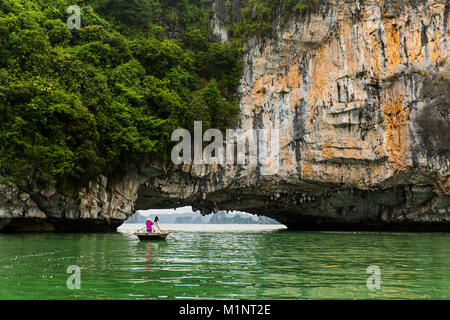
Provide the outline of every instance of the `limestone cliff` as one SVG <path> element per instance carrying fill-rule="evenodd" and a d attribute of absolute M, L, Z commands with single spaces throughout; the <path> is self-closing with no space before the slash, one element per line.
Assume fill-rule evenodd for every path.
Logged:
<path fill-rule="evenodd" d="M 113 230 L 138 209 L 163 208 L 191 205 L 205 212 L 235 209 L 272 217 L 294 229 L 379 229 L 450 230 L 449 126 L 450 116 L 449 96 L 450 84 L 449 32 L 448 28 L 450 7 L 446 0 L 369 0 L 359 1 L 331 0 L 323 2 L 318 10 L 292 16 L 286 23 L 276 20 L 272 37 L 252 37 L 247 43 L 244 57 L 245 68 L 240 87 L 240 125 L 241 129 L 260 128 L 280 128 L 280 169 L 275 175 L 265 176 L 260 174 L 260 167 L 250 169 L 240 166 L 185 165 L 174 169 L 171 164 L 148 159 L 121 181 L 112 184 L 104 176 L 75 196 L 64 196 L 56 190 L 40 190 L 31 183 L 26 188 L 9 185 L 0 185 L 0 226 L 5 231 L 48 230 Z M 219 39 L 228 41 L 222 13 L 217 12 L 212 22 Z M 216 1 L 215 9 L 223 7 L 222 1 Z"/>

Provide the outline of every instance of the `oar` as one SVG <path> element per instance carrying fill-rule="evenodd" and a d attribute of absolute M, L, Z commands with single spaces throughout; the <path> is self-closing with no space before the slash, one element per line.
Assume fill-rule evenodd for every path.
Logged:
<path fill-rule="evenodd" d="M 135 235 L 132 233 L 130 234 L 123 234 L 127 237 L 130 237 Z"/>
<path fill-rule="evenodd" d="M 130 235 L 126 234 L 124 234 L 128 237 L 130 237 L 136 235 L 133 233 L 129 234 Z M 143 231 L 147 228 L 145 227 L 143 228 L 142 228 L 136 231 L 137 232 Z"/>

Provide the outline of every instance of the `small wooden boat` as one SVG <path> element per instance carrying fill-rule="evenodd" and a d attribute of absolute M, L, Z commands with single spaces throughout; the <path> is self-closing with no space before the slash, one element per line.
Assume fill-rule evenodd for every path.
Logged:
<path fill-rule="evenodd" d="M 159 232 L 161 233 L 153 232 L 139 232 L 134 234 L 140 239 L 138 240 L 165 240 L 170 233 L 171 232 Z"/>

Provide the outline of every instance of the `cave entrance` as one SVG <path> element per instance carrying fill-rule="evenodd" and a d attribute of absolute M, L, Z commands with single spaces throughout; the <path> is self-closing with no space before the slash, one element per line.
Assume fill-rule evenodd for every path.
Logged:
<path fill-rule="evenodd" d="M 264 216 L 260 216 L 246 212 L 236 211 L 228 212 L 224 211 L 220 211 L 203 216 L 199 211 L 194 211 L 190 206 L 173 209 L 157 209 L 139 210 L 137 212 L 124 222 L 124 228 L 128 228 L 132 224 L 136 225 L 137 224 L 144 225 L 147 217 L 151 217 L 153 221 L 157 217 L 159 218 L 159 222 L 162 229 L 174 227 L 171 225 L 267 225 L 284 227 L 284 226 L 274 219 Z"/>

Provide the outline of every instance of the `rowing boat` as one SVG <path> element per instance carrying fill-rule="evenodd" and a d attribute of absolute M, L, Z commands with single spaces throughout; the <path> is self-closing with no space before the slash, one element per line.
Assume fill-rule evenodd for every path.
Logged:
<path fill-rule="evenodd" d="M 142 232 L 140 233 L 135 233 L 135 234 L 139 239 L 140 240 L 165 240 L 170 233 L 171 232 L 162 232 L 158 233 L 154 232 Z"/>

